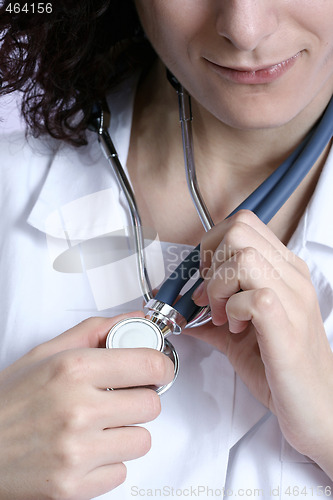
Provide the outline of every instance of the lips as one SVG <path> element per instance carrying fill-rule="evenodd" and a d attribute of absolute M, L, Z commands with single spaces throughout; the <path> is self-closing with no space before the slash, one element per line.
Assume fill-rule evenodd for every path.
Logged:
<path fill-rule="evenodd" d="M 233 67 L 221 66 L 211 61 L 206 59 L 212 70 L 227 80 L 235 83 L 251 85 L 266 84 L 274 81 L 281 77 L 292 68 L 301 54 L 299 51 L 297 54 L 281 62 L 275 64 L 258 66 L 254 68 L 248 67 Z"/>

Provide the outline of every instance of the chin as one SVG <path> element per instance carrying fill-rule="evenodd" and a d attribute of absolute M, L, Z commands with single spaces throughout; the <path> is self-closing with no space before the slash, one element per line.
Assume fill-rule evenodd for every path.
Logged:
<path fill-rule="evenodd" d="M 265 114 L 257 115 L 252 116 L 250 112 L 246 116 L 235 116 L 223 117 L 221 121 L 230 127 L 240 130 L 249 131 L 269 129 L 277 129 L 286 125 L 295 117 L 293 116 L 274 116 L 274 120 L 271 115 L 265 116 Z"/>
<path fill-rule="evenodd" d="M 234 101 L 230 100 L 222 105 L 211 107 L 210 112 L 220 121 L 231 127 L 242 130 L 272 129 L 282 127 L 292 121 L 302 110 L 302 106 L 297 106 L 295 102 L 289 99 L 284 101 L 270 97 L 261 99 L 255 98 L 251 98 L 244 101 Z"/>

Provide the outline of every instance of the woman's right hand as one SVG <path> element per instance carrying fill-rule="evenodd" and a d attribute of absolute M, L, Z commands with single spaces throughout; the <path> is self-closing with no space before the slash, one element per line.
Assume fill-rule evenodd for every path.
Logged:
<path fill-rule="evenodd" d="M 150 448 L 150 434 L 145 428 L 131 425 L 154 420 L 160 413 L 160 400 L 156 392 L 142 386 L 167 384 L 173 377 L 173 363 L 162 353 L 149 349 L 103 349 L 108 330 L 123 317 L 110 318 L 94 318 L 86 320 L 58 337 L 35 348 L 0 374 L 0 496 L 1 500 L 88 499 L 100 495 L 116 487 L 125 480 L 126 468 L 122 462 L 137 458 L 147 453 Z M 106 391 L 107 387 L 119 390 Z M 126 316 L 140 315 L 135 313 Z"/>

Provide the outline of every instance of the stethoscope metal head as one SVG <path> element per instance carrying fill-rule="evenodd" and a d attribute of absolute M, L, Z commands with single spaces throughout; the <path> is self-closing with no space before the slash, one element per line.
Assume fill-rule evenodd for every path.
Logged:
<path fill-rule="evenodd" d="M 156 299 L 152 299 L 144 306 L 144 310 L 147 318 L 159 327 L 163 334 L 165 338 L 172 334 L 180 334 L 182 330 L 186 327 L 187 321 L 182 314 L 178 312 L 175 308 L 164 302 Z"/>
<path fill-rule="evenodd" d="M 174 379 L 168 384 L 154 388 L 159 396 L 167 391 L 173 384 L 178 374 L 179 368 L 179 360 L 178 355 L 173 345 L 166 338 L 158 324 L 150 319 L 139 317 L 132 317 L 119 321 L 109 332 L 106 341 L 106 348 L 149 348 L 158 350 L 167 356 L 172 360 L 174 367 Z"/>

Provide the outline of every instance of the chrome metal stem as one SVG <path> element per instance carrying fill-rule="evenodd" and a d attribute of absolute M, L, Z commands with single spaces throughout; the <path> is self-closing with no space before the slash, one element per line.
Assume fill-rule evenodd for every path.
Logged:
<path fill-rule="evenodd" d="M 201 194 L 198 185 L 195 167 L 193 147 L 192 122 L 191 99 L 189 95 L 181 85 L 177 92 L 178 94 L 179 111 L 182 134 L 186 177 L 189 190 L 195 207 L 206 232 L 215 225 L 214 224 L 210 214 Z"/>
<path fill-rule="evenodd" d="M 149 301 L 144 308 L 144 311 L 146 315 L 146 318 L 150 319 L 153 323 L 157 324 L 162 332 L 165 338 L 172 334 L 181 334 L 182 329 L 186 327 L 187 322 L 183 316 L 176 310 L 170 305 L 160 301 L 154 299 Z"/>
<path fill-rule="evenodd" d="M 119 159 L 118 155 L 104 122 L 104 112 L 102 112 L 100 125 L 98 131 L 98 139 L 101 145 L 104 154 L 109 163 L 126 198 L 130 212 L 131 219 L 134 230 L 134 237 L 138 271 L 141 290 L 144 299 L 146 303 L 153 298 L 152 287 L 149 278 L 146 263 L 144 247 L 144 240 L 141 220 L 135 200 L 133 191 Z"/>

